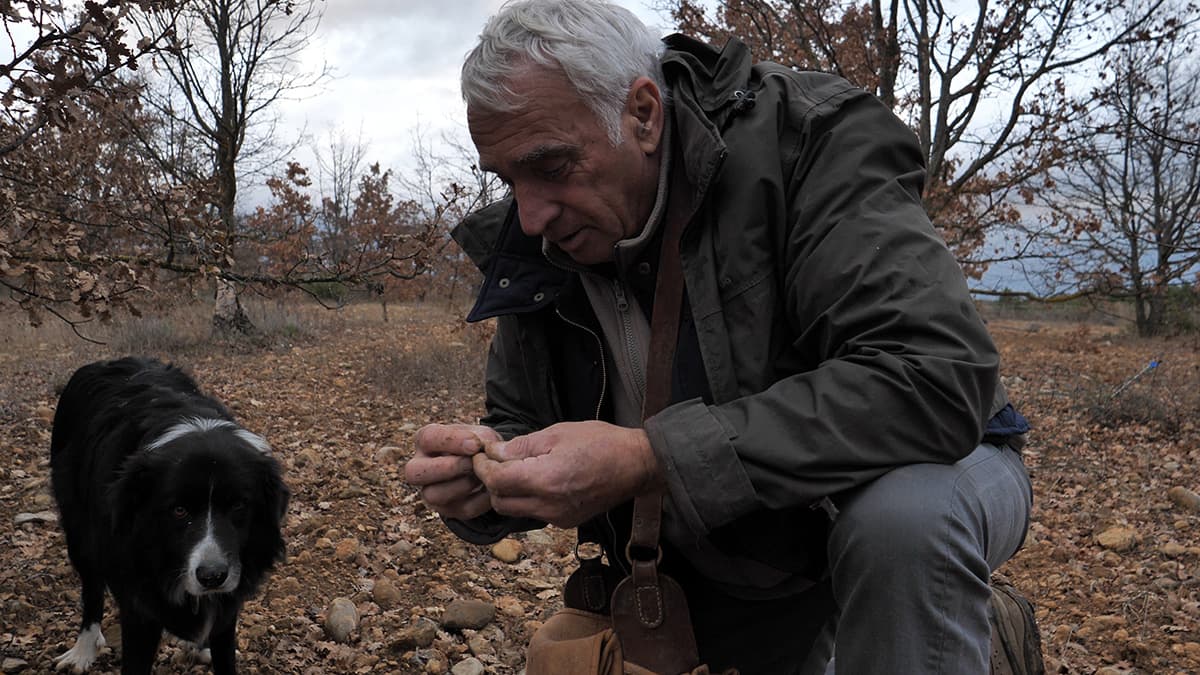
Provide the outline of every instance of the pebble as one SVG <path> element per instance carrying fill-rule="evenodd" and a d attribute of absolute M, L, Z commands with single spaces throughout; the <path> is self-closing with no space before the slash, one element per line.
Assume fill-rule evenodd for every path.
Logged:
<path fill-rule="evenodd" d="M 353 538 L 347 538 L 340 541 L 337 545 L 335 551 L 335 556 L 338 560 L 345 561 L 350 561 L 354 559 L 359 550 L 359 542 Z"/>
<path fill-rule="evenodd" d="M 327 611 L 324 625 L 327 635 L 336 642 L 343 643 L 347 641 L 351 633 L 357 628 L 359 619 L 357 609 L 352 601 L 344 597 L 338 597 L 333 600 Z"/>
<path fill-rule="evenodd" d="M 485 672 L 485 667 L 479 660 L 473 657 L 469 657 L 456 664 L 451 670 L 452 675 L 483 675 Z"/>
<path fill-rule="evenodd" d="M 432 621 L 423 617 L 419 617 L 408 626 L 398 631 L 394 636 L 390 644 L 391 648 L 398 653 L 414 649 L 422 649 L 431 646 L 437 637 L 437 625 Z"/>
<path fill-rule="evenodd" d="M 495 618 L 496 608 L 490 603 L 476 600 L 460 599 L 451 602 L 446 608 L 441 618 L 441 624 L 444 629 L 455 631 L 465 629 L 479 629 L 489 624 Z"/>
<path fill-rule="evenodd" d="M 522 547 L 520 542 L 509 538 L 505 538 L 493 545 L 491 549 L 491 553 L 494 558 L 503 562 L 511 564 L 520 560 L 522 552 Z"/>
<path fill-rule="evenodd" d="M 1113 527 L 1097 535 L 1096 540 L 1102 546 L 1110 550 L 1121 552 L 1133 549 L 1138 543 L 1139 539 L 1137 533 L 1128 528 L 1122 527 Z"/>
<path fill-rule="evenodd" d="M 1162 544 L 1159 549 L 1161 553 L 1169 557 L 1179 557 L 1189 553 L 1189 549 L 1175 541 L 1169 541 L 1169 542 Z"/>
<path fill-rule="evenodd" d="M 1181 486 L 1176 486 L 1168 490 L 1168 496 L 1170 500 L 1178 506 L 1194 512 L 1200 512 L 1200 494 Z"/>
<path fill-rule="evenodd" d="M 401 602 L 401 594 L 399 590 L 393 582 L 386 578 L 380 578 L 375 581 L 372 591 L 372 598 L 379 606 L 385 610 L 394 608 Z"/>

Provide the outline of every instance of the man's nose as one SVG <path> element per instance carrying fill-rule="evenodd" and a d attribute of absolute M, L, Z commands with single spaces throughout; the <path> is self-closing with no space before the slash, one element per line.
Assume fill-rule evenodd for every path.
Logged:
<path fill-rule="evenodd" d="M 543 236 L 548 228 L 561 213 L 561 206 L 546 191 L 533 187 L 527 187 L 517 186 L 514 190 L 522 231 L 528 236 Z"/>

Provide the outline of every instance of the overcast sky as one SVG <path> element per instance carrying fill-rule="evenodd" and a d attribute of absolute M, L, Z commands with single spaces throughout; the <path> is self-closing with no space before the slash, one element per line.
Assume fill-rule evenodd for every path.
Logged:
<path fill-rule="evenodd" d="M 323 62 L 335 72 L 334 78 L 310 97 L 285 105 L 282 133 L 296 135 L 303 129 L 324 148 L 331 130 L 353 139 L 359 136 L 368 147 L 368 159 L 400 171 L 410 170 L 415 138 L 419 134 L 426 142 L 438 140 L 443 133 L 454 134 L 466 143 L 465 114 L 457 84 L 462 59 L 473 46 L 486 19 L 503 3 L 497 0 L 327 0 L 324 15 L 306 59 L 308 68 L 317 67 Z M 673 32 L 669 17 L 649 8 L 654 0 L 616 0 L 662 34 Z"/>

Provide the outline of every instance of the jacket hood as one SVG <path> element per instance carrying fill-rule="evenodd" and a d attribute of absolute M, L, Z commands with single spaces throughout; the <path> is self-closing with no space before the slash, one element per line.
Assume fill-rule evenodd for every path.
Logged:
<path fill-rule="evenodd" d="M 673 34 L 663 39 L 667 47 L 662 60 L 664 75 L 671 88 L 672 95 L 683 97 L 694 102 L 707 113 L 713 113 L 737 99 L 736 93 L 745 90 L 752 74 L 753 56 L 745 44 L 735 39 L 731 40 L 719 51 L 703 42 L 682 34 Z"/>

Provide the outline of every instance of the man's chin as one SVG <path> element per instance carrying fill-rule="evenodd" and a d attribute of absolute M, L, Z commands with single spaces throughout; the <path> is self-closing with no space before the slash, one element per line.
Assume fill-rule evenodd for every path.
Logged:
<path fill-rule="evenodd" d="M 599 245 L 585 233 L 582 233 L 554 243 L 556 247 L 575 262 L 582 265 L 594 265 L 613 261 L 613 247 Z"/>

